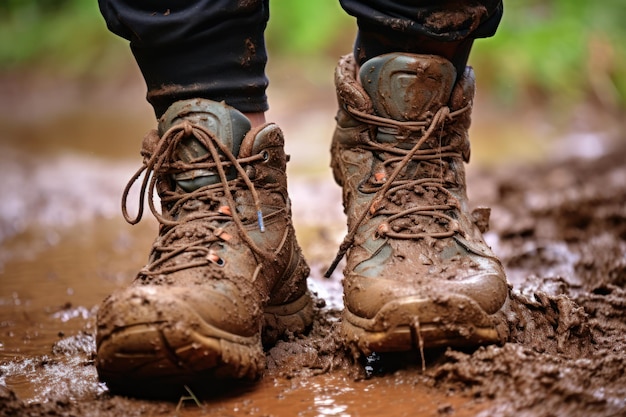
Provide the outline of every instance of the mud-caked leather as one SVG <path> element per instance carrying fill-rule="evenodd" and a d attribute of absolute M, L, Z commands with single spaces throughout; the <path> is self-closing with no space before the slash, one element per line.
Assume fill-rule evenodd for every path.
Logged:
<path fill-rule="evenodd" d="M 354 57 L 346 56 L 340 60 L 335 75 L 339 108 L 331 152 L 334 178 L 343 188 L 343 202 L 348 221 L 348 233 L 337 259 L 345 252 L 343 336 L 346 342 L 363 353 L 409 350 L 441 346 L 470 346 L 504 341 L 508 333 L 500 311 L 507 299 L 508 287 L 502 265 L 485 242 L 468 205 L 464 164 L 469 158 L 468 132 L 474 89 L 473 73 L 470 67 L 458 79 L 453 65 L 442 57 L 396 53 L 377 57 L 363 63 L 358 75 Z"/>
<path fill-rule="evenodd" d="M 129 287 L 113 294 L 102 303 L 97 316 L 97 367 L 100 379 L 119 391 L 131 391 L 146 384 L 181 384 L 208 383 L 225 379 L 256 379 L 265 369 L 263 343 L 269 345 L 286 332 L 301 333 L 312 323 L 312 303 L 306 285 L 309 270 L 294 236 L 285 170 L 286 159 L 282 132 L 275 124 L 267 124 L 251 130 L 249 121 L 240 113 L 222 103 L 196 99 L 175 102 L 159 121 L 159 130 L 150 132 L 144 139 L 142 150 L 144 162 L 124 193 L 124 206 L 130 187 L 143 173 L 142 196 L 147 191 L 149 204 L 160 225 L 159 234 L 154 243 L 148 264 L 142 269 Z M 153 189 L 157 190 L 161 203 L 160 212 L 153 206 Z M 143 204 L 135 218 L 124 212 L 131 224 L 140 220 Z"/>

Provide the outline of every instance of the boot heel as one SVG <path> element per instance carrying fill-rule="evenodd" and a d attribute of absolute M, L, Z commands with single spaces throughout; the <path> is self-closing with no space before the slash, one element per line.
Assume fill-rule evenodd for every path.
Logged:
<path fill-rule="evenodd" d="M 262 337 L 264 345 L 272 345 L 282 336 L 288 332 L 297 334 L 305 332 L 311 325 L 313 321 L 313 303 L 309 292 L 307 291 L 299 298 L 289 303 L 278 305 L 266 306 L 264 310 L 264 321 Z"/>

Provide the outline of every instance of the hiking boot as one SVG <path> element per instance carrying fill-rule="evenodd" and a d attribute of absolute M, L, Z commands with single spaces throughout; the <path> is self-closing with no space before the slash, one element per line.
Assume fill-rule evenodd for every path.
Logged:
<path fill-rule="evenodd" d="M 202 99 L 175 102 L 159 121 L 159 130 L 150 132 L 144 139 L 142 149 L 143 165 L 127 185 L 123 198 L 123 213 L 131 224 L 137 223 L 142 216 L 144 195 L 147 189 L 149 207 L 160 223 L 159 234 L 153 245 L 149 261 L 128 288 L 113 294 L 104 301 L 97 315 L 97 367 L 100 378 L 114 390 L 132 391 L 140 387 L 175 384 L 182 385 L 226 379 L 256 379 L 265 368 L 263 344 L 270 345 L 286 332 L 304 332 L 312 321 L 312 302 L 305 283 L 309 270 L 294 236 L 285 170 L 287 158 L 284 152 L 282 131 L 272 123 L 252 129 L 245 115 L 224 104 Z M 125 208 L 129 189 L 143 174 L 138 216 L 132 219 Z M 157 211 L 152 200 L 155 187 L 161 200 L 161 213 Z"/>
<path fill-rule="evenodd" d="M 437 56 L 394 53 L 376 57 L 366 62 L 359 71 L 360 83 L 356 78 L 356 65 L 353 56 L 343 57 L 335 71 L 339 108 L 331 152 L 334 177 L 343 188 L 343 201 L 348 220 L 348 233 L 327 277 L 345 254 L 343 336 L 348 344 L 355 346 L 363 353 L 410 350 L 441 346 L 467 346 L 500 342 L 507 336 L 500 311 L 508 296 L 508 287 L 501 263 L 484 242 L 479 225 L 485 222 L 485 216 L 472 216 L 468 205 L 464 167 L 469 158 L 468 132 L 474 89 L 473 72 L 469 67 L 458 81 L 454 66 L 448 61 Z"/>

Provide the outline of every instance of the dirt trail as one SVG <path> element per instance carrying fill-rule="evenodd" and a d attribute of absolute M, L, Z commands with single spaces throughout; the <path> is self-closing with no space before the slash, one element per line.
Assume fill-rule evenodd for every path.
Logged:
<path fill-rule="evenodd" d="M 267 353 L 268 373 L 259 383 L 205 394 L 197 405 L 188 393 L 172 394 L 182 402 L 149 401 L 110 396 L 105 387 L 97 382 L 94 366 L 93 319 L 98 300 L 111 290 L 125 284 L 152 237 L 153 224 L 144 225 L 145 231 L 132 238 L 118 219 L 103 220 L 97 225 L 75 227 L 28 257 L 4 262 L 0 315 L 0 414 L 9 416 L 140 415 L 177 415 L 330 416 L 420 415 L 614 416 L 626 413 L 626 289 L 626 145 L 608 154 L 595 159 L 571 159 L 538 165 L 476 173 L 469 179 L 473 198 L 493 207 L 489 242 L 504 261 L 513 288 L 507 314 L 512 340 L 503 346 L 482 347 L 474 351 L 446 350 L 427 352 L 425 372 L 418 354 L 373 357 L 356 362 L 336 337 L 340 303 L 338 275 L 328 282 L 319 276 L 330 256 L 318 257 L 321 248 L 334 246 L 338 232 L 330 225 L 314 227 L 303 240 L 314 270 L 312 285 L 323 296 L 332 298 L 327 304 L 320 299 L 315 327 L 308 336 L 281 342 Z M 20 242 L 14 239 L 3 244 L 3 250 L 19 250 Z M 311 187 L 297 181 L 291 187 Z M 335 184 L 316 184 L 323 189 Z"/>
<path fill-rule="evenodd" d="M 592 139 L 578 145 L 579 135 L 553 155 L 587 154 L 594 158 L 550 160 L 519 167 L 510 166 L 469 173 L 470 202 L 492 207 L 491 228 L 486 239 L 503 261 L 512 287 L 507 313 L 511 336 L 510 343 L 467 351 L 441 350 L 426 352 L 426 370 L 418 353 L 354 359 L 337 338 L 341 306 L 341 265 L 330 280 L 322 278 L 345 231 L 338 187 L 332 183 L 327 165 L 328 145 L 318 138 L 330 138 L 335 103 L 332 94 L 312 98 L 316 90 L 303 90 L 300 104 L 287 108 L 296 89 L 274 91 L 275 117 L 286 133 L 293 163 L 302 163 L 289 175 L 297 235 L 312 268 L 311 287 L 318 295 L 317 316 L 313 330 L 305 337 L 282 341 L 267 353 L 268 371 L 258 384 L 217 388 L 202 394 L 197 404 L 188 391 L 172 393 L 173 401 L 130 399 L 112 395 L 97 380 L 94 364 L 94 318 L 100 301 L 115 289 L 126 285 L 145 261 L 157 224 L 149 220 L 131 229 L 119 216 L 119 193 L 138 162 L 138 138 L 153 124 L 149 112 L 138 111 L 144 85 L 134 81 L 127 113 L 102 112 L 74 95 L 65 101 L 81 103 L 92 112 L 88 119 L 80 112 L 64 119 L 53 113 L 54 122 L 42 128 L 29 120 L 38 107 L 40 88 L 30 101 L 5 102 L 0 127 L 0 222 L 0 416 L 204 416 L 449 416 L 626 416 L 626 190 L 626 138 L 609 152 Z M 498 146 L 512 146 L 509 153 L 524 154 L 541 142 L 526 137 L 519 124 L 501 122 L 495 114 L 492 121 L 475 123 L 477 157 Z M 480 137 L 491 130 L 514 138 L 496 143 Z M 122 89 L 108 89 L 102 102 L 109 110 Z M 16 106 L 24 112 L 21 119 L 9 111 Z M 59 102 L 57 94 L 47 94 L 51 102 Z"/>

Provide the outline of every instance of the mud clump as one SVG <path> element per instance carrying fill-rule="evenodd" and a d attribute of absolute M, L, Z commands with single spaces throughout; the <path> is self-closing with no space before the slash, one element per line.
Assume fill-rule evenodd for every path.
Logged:
<path fill-rule="evenodd" d="M 313 376 L 339 369 L 347 369 L 353 364 L 348 353 L 344 348 L 339 334 L 340 314 L 338 310 L 325 309 L 324 301 L 316 297 L 315 317 L 312 327 L 306 336 L 291 336 L 283 340 L 279 340 L 267 353 L 266 357 L 267 367 L 266 376 L 278 376 L 286 378 L 292 378 L 298 376 Z"/>

